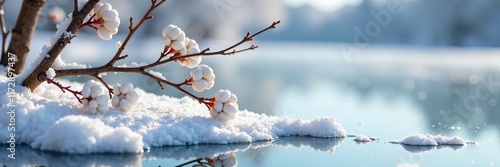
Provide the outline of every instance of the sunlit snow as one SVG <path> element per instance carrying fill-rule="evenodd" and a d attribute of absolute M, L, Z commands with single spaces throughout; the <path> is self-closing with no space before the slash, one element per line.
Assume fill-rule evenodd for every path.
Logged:
<path fill-rule="evenodd" d="M 32 93 L 27 89 L 17 85 L 16 130 L 16 143 L 28 143 L 32 148 L 46 150 L 71 153 L 130 152 L 142 152 L 144 148 L 177 145 L 212 144 L 245 143 L 266 140 L 271 140 L 284 136 L 341 137 L 346 137 L 346 132 L 336 120 L 332 117 L 317 118 L 312 120 L 294 119 L 286 117 L 269 116 L 264 114 L 257 114 L 246 110 L 238 112 L 236 119 L 226 126 L 219 121 L 212 118 L 205 106 L 190 98 L 185 97 L 180 99 L 167 96 L 158 96 L 136 88 L 137 94 L 141 97 L 136 108 L 127 113 L 123 113 L 114 108 L 103 114 L 89 115 L 82 111 L 82 106 L 73 95 L 68 93 L 64 94 L 57 87 L 44 83 Z M 4 145 L 9 138 L 9 133 L 6 129 L 9 121 L 9 117 L 0 117 L 0 129 L 5 129 L 0 132 L 0 139 Z M 0 91 L 2 104 L 8 103 L 6 77 L 0 77 Z M 61 80 L 62 85 L 70 85 L 75 89 L 82 89 L 82 83 L 72 83 Z M 1 109 L 5 111 L 10 107 L 2 105 Z"/>

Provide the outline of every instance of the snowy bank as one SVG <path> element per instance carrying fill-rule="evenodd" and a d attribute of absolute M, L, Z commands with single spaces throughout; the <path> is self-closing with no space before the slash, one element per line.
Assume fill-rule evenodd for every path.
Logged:
<path fill-rule="evenodd" d="M 447 137 L 439 135 L 435 136 L 428 134 L 414 134 L 407 137 L 402 140 L 399 140 L 391 141 L 391 143 L 398 144 L 410 145 L 415 146 L 428 146 L 449 145 L 465 145 L 470 144 L 473 142 L 467 141 L 456 136 L 452 137 Z"/>
<path fill-rule="evenodd" d="M 17 84 L 15 88 L 16 92 L 17 104 L 15 118 L 16 128 L 14 132 L 16 136 L 16 143 L 22 143 L 29 144 L 32 148 L 70 153 L 94 153 L 111 152 L 115 153 L 134 152 L 142 152 L 144 148 L 178 145 L 245 143 L 257 141 L 270 140 L 285 136 L 335 137 L 340 138 L 346 137 L 345 131 L 333 117 L 318 118 L 311 120 L 295 119 L 258 114 L 248 111 L 238 111 L 237 118 L 227 125 L 211 118 L 207 108 L 196 101 L 187 97 L 179 99 L 166 96 L 160 96 L 145 92 L 140 89 L 135 89 L 141 98 L 136 108 L 126 114 L 112 108 L 107 113 L 99 115 L 89 115 L 82 112 L 81 105 L 71 93 L 64 94 L 54 85 L 43 84 L 33 93 Z M 0 140 L 3 145 L 9 139 L 10 131 L 7 130 L 10 119 L 6 116 L 0 116 Z M 6 77 L 0 77 L 0 100 L 3 104 L 7 104 L 9 100 L 7 93 L 7 81 Z M 82 89 L 82 84 L 62 81 L 62 85 L 70 85 L 75 89 Z M 10 107 L 2 104 L 1 111 L 9 111 Z"/>

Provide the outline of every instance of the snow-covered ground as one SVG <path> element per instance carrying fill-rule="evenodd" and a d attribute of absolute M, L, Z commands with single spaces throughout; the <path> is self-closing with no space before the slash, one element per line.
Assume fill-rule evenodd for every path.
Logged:
<path fill-rule="evenodd" d="M 137 107 L 130 112 L 126 113 L 113 109 L 102 115 L 89 115 L 81 111 L 82 105 L 69 93 L 64 94 L 54 85 L 43 84 L 33 92 L 18 85 L 16 86 L 17 100 L 15 119 L 15 126 L 16 144 L 25 143 L 36 149 L 70 153 L 92 153 L 111 152 L 115 153 L 134 152 L 143 152 L 144 148 L 178 145 L 213 144 L 244 143 L 267 140 L 271 140 L 284 136 L 336 137 L 341 138 L 346 137 L 346 132 L 336 120 L 332 117 L 317 118 L 312 120 L 295 119 L 257 114 L 247 110 L 238 112 L 236 119 L 227 125 L 211 118 L 206 107 L 187 97 L 179 99 L 166 96 L 158 96 L 136 88 L 137 92 L 141 98 Z M 8 139 L 11 131 L 7 131 L 10 117 L 0 116 L 0 139 L 4 145 Z M 0 91 L 2 104 L 6 104 L 10 101 L 7 92 L 7 81 L 6 77 L 0 77 Z M 70 85 L 75 89 L 80 89 L 82 84 L 60 80 L 63 85 Z M 8 105 L 2 105 L 1 110 L 6 112 L 10 109 Z"/>

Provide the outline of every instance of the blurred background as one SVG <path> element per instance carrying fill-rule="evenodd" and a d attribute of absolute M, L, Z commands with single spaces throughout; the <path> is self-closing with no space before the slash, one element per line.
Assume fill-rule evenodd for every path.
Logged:
<path fill-rule="evenodd" d="M 198 40 L 201 48 L 221 49 L 239 41 L 247 31 L 255 32 L 268 26 L 277 19 L 282 22 L 278 27 L 257 37 L 253 43 L 259 45 L 259 49 L 229 57 L 207 57 L 202 61 L 214 69 L 217 76 L 214 89 L 197 95 L 209 97 L 218 89 L 229 89 L 240 97 L 240 109 L 247 109 L 256 112 L 284 116 L 310 118 L 321 116 L 336 116 L 346 129 L 356 133 L 379 131 L 384 134 L 394 133 L 394 121 L 404 122 L 399 128 L 421 128 L 433 133 L 465 133 L 475 138 L 478 133 L 497 134 L 500 130 L 499 96 L 500 92 L 500 32 L 500 0 L 338 0 L 333 1 L 321 0 L 169 0 L 153 13 L 155 19 L 146 23 L 140 30 L 125 51 L 131 57 L 117 63 L 125 64 L 154 61 L 162 50 L 161 31 L 165 25 L 176 24 L 184 30 L 190 38 Z M 86 63 L 96 67 L 111 58 L 116 51 L 115 43 L 126 36 L 129 17 L 139 18 L 149 8 L 149 1 L 123 1 L 103 0 L 110 3 L 120 12 L 121 24 L 119 33 L 110 41 L 101 41 L 92 28 L 85 28 L 80 31 L 77 38 L 62 52 L 62 58 L 69 62 Z M 155 82 L 138 75 L 110 74 L 104 77 L 111 83 L 130 81 L 144 90 L 157 94 L 182 97 L 182 93 L 170 88 L 161 91 Z M 30 58 L 33 59 L 55 30 L 55 24 L 49 19 L 40 19 Z M 175 63 L 153 69 L 162 72 L 170 81 L 183 82 L 188 76 L 189 71 Z M 58 7 L 67 13 L 72 11 L 72 0 L 48 0 L 42 12 L 47 16 L 55 12 L 54 7 Z M 7 1 L 5 10 L 8 29 L 13 26 L 22 1 Z M 90 78 L 76 77 L 70 79 L 82 82 Z M 400 131 L 404 137 L 409 131 Z M 379 120 L 389 120 L 388 124 Z"/>
<path fill-rule="evenodd" d="M 363 134 L 380 138 L 384 143 L 360 146 L 345 142 L 334 157 L 321 158 L 317 162 L 331 161 L 348 166 L 373 166 L 373 162 L 388 167 L 402 161 L 413 161 L 414 155 L 405 156 L 393 147 L 385 145 L 385 141 L 396 139 L 415 133 L 424 133 L 457 136 L 479 143 L 461 151 L 443 152 L 437 151 L 431 156 L 420 154 L 417 162 L 429 166 L 445 162 L 452 166 L 462 166 L 474 163 L 478 166 L 492 166 L 499 161 L 492 156 L 498 154 L 500 141 L 500 0 L 270 0 L 169 0 L 153 13 L 154 19 L 146 23 L 138 32 L 125 51 L 129 58 L 119 61 L 118 65 L 136 62 L 154 62 L 162 50 L 161 31 L 167 24 L 176 24 L 186 32 L 188 37 L 197 40 L 201 48 L 210 47 L 213 51 L 227 47 L 239 41 L 247 31 L 257 32 L 279 19 L 282 23 L 278 27 L 259 36 L 250 43 L 260 46 L 257 50 L 246 52 L 234 56 L 205 57 L 202 62 L 212 67 L 216 73 L 215 87 L 202 93 L 195 92 L 189 87 L 183 87 L 199 96 L 210 97 L 219 89 L 229 89 L 239 97 L 238 107 L 258 113 L 308 119 L 323 116 L 334 116 L 350 134 Z M 150 5 L 148 0 L 102 0 L 112 4 L 120 13 L 121 23 L 119 33 L 110 41 L 100 40 L 92 28 L 83 28 L 66 48 L 60 56 L 67 62 L 84 63 L 96 67 L 109 60 L 116 51 L 115 42 L 122 40 L 127 36 L 128 17 L 140 18 Z M 56 27 L 54 23 L 63 19 L 51 17 L 56 13 L 68 13 L 72 11 L 73 0 L 48 0 L 43 10 L 44 19 L 40 19 L 30 54 L 31 61 L 37 56 L 43 44 L 47 44 Z M 156 82 L 136 74 L 111 74 L 103 77 L 110 84 L 128 81 L 147 92 L 183 98 L 183 93 L 169 87 L 161 91 Z M 293 162 L 267 148 L 260 151 L 249 151 L 241 153 L 242 157 L 251 157 L 247 166 L 263 166 L 277 162 Z M 189 70 L 175 62 L 152 69 L 161 72 L 172 82 L 181 82 L 189 77 Z M 21 4 L 21 0 L 7 0 L 5 11 L 7 28 L 13 28 Z M 301 149 L 294 157 L 306 157 L 313 158 L 317 156 Z M 74 81 L 83 82 L 93 78 L 83 77 L 68 77 Z M 277 159 L 267 158 L 274 155 L 279 155 Z"/>
<path fill-rule="evenodd" d="M 317 0 L 279 0 L 275 1 L 257 0 L 181 0 L 170 0 L 158 10 L 154 12 L 155 20 L 144 26 L 139 36 L 146 38 L 152 36 L 156 36 L 165 24 L 174 23 L 181 27 L 188 34 L 195 39 L 233 39 L 238 38 L 247 31 L 261 28 L 276 20 L 284 21 L 279 29 L 258 38 L 262 40 L 283 41 L 293 41 L 358 42 L 353 38 L 356 34 L 355 26 L 364 31 L 367 26 L 370 32 L 376 32 L 376 27 L 381 31 L 366 42 L 388 44 L 430 46 L 482 46 L 491 47 L 500 46 L 500 24 L 500 1 L 494 0 L 446 0 L 442 1 L 424 0 L 339 0 L 335 1 Z M 127 21 L 129 16 L 140 17 L 149 6 L 149 1 L 129 1 L 125 3 L 111 0 L 105 0 L 101 2 L 108 2 L 120 11 L 123 22 Z M 7 25 L 13 25 L 17 16 L 21 1 L 7 1 L 5 10 Z M 48 0 L 42 12 L 49 14 L 53 7 L 60 7 L 67 13 L 72 10 L 72 0 Z M 43 19 L 39 24 L 40 30 L 54 30 L 54 25 Z M 120 33 L 126 33 L 126 25 L 122 24 Z M 380 15 L 384 21 L 377 20 L 376 15 Z M 382 14 L 389 12 L 388 19 Z M 371 22 L 379 25 L 375 27 Z"/>

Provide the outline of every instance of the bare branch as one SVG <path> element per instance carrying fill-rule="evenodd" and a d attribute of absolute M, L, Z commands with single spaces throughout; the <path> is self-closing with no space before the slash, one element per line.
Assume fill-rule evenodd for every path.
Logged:
<path fill-rule="evenodd" d="M 123 43 L 118 50 L 114 56 L 107 64 L 112 65 L 117 61 L 120 60 L 119 58 L 122 53 L 127 45 L 131 38 L 135 33 L 142 25 L 144 22 L 152 18 L 152 16 L 150 15 L 153 10 L 166 1 L 167 0 L 161 0 L 161 1 L 157 3 L 156 0 L 155 0 L 151 2 L 151 6 L 141 19 L 137 24 L 138 25 L 133 26 L 133 19 L 134 18 L 130 17 L 130 21 L 129 30 L 130 30 Z"/>
<path fill-rule="evenodd" d="M 244 38 L 239 42 L 225 49 L 219 51 L 213 52 L 209 52 L 210 49 L 208 48 L 199 53 L 194 54 L 190 54 L 182 56 L 172 57 L 168 59 L 144 66 L 144 68 L 149 68 L 173 61 L 177 61 L 178 60 L 196 56 L 203 56 L 224 55 L 230 55 L 236 53 L 242 52 L 255 49 L 258 47 L 252 45 L 252 46 L 246 49 L 240 50 L 233 50 L 237 47 L 249 41 L 252 41 L 254 37 L 255 37 L 266 31 L 267 31 L 276 27 L 276 25 L 280 23 L 280 21 L 275 21 L 277 22 L 274 22 L 268 27 L 252 35 L 248 32 Z"/>
<path fill-rule="evenodd" d="M 102 78 L 97 76 L 98 74 L 112 72 L 121 72 L 136 73 L 141 74 L 156 81 L 161 89 L 165 89 L 164 88 L 163 84 L 166 84 L 195 99 L 200 103 L 204 104 L 210 110 L 213 106 L 214 98 L 208 98 L 198 97 L 181 87 L 184 86 L 191 85 L 191 80 L 187 80 L 181 83 L 176 84 L 162 78 L 160 78 L 145 71 L 146 69 L 161 65 L 169 62 L 184 58 L 195 56 L 200 56 L 223 55 L 229 55 L 255 49 L 258 47 L 253 45 L 245 49 L 239 50 L 233 49 L 244 43 L 252 40 L 252 38 L 274 27 L 280 22 L 274 22 L 271 26 L 252 35 L 248 32 L 246 35 L 241 41 L 225 49 L 215 52 L 209 52 L 209 48 L 206 49 L 199 53 L 195 54 L 188 55 L 176 57 L 172 57 L 166 60 L 162 61 L 160 60 L 168 54 L 163 51 L 160 55 L 158 60 L 154 63 L 148 65 L 137 67 L 117 67 L 109 63 L 100 67 L 85 69 L 56 70 L 56 77 L 61 77 L 73 75 L 87 75 L 92 76 L 96 78 L 106 86 L 111 93 L 113 91 Z M 109 62 L 120 60 L 125 58 L 129 55 L 115 57 Z M 143 21 L 145 18 L 143 16 Z"/>
<path fill-rule="evenodd" d="M 229 55 L 234 54 L 250 50 L 256 49 L 258 46 L 252 45 L 246 49 L 238 50 L 234 49 L 247 41 L 252 41 L 252 38 L 270 29 L 275 27 L 276 24 L 279 24 L 279 21 L 272 24 L 272 25 L 252 35 L 248 32 L 246 35 L 241 41 L 225 49 L 219 51 L 213 52 L 208 52 L 211 50 L 208 48 L 200 52 L 200 53 L 176 57 L 172 57 L 168 59 L 162 61 L 160 60 L 168 54 L 164 51 L 160 54 L 159 59 L 155 62 L 144 66 L 134 67 L 116 67 L 109 63 L 99 67 L 94 68 L 82 69 L 78 69 L 56 70 L 56 78 L 61 77 L 76 75 L 82 75 L 95 76 L 99 74 L 111 72 L 118 72 L 135 73 L 143 75 L 156 81 L 162 89 L 164 88 L 162 84 L 168 85 L 176 89 L 206 105 L 210 109 L 213 99 L 209 98 L 202 98 L 198 97 L 182 88 L 182 86 L 190 85 L 191 84 L 190 80 L 186 80 L 185 82 L 176 84 L 164 79 L 160 78 L 145 71 L 147 69 L 161 65 L 170 62 L 184 58 L 195 56 Z M 112 59 L 115 60 L 119 60 L 124 58 L 129 55 L 121 56 Z M 100 78 L 98 78 L 101 82 L 105 84 L 105 82 Z"/>
<path fill-rule="evenodd" d="M 181 84 L 176 84 L 166 80 L 153 75 L 147 72 L 143 71 L 140 73 L 154 80 L 160 84 L 160 86 L 160 87 L 164 87 L 161 84 L 162 83 L 166 84 L 176 89 L 193 98 L 197 100 L 199 103 L 204 104 L 205 104 L 208 109 L 210 110 L 211 106 L 210 104 L 214 101 L 213 100 L 212 98 L 208 98 L 198 97 L 182 88 L 183 85 L 186 85 L 187 82 L 179 83 Z"/>
<path fill-rule="evenodd" d="M 91 76 L 95 74 L 105 73 L 112 72 L 121 72 L 136 73 L 141 74 L 145 70 L 151 68 L 173 61 L 184 58 L 196 56 L 202 56 L 223 55 L 227 55 L 244 51 L 255 49 L 258 47 L 253 45 L 248 48 L 241 50 L 230 50 L 245 42 L 240 42 L 234 45 L 222 50 L 214 52 L 209 52 L 210 49 L 208 48 L 204 50 L 199 53 L 182 56 L 177 57 L 168 59 L 163 61 L 159 61 L 144 66 L 134 67 L 118 67 L 107 64 L 99 67 L 83 69 L 74 69 L 56 70 L 56 77 L 61 77 L 77 75 L 86 75 Z M 248 41 L 248 38 L 252 38 L 261 33 L 265 31 L 270 29 L 269 27 L 260 31 L 252 36 L 248 35 L 244 37 L 243 41 Z M 279 23 L 279 21 L 273 23 L 270 27 L 272 27 Z M 162 52 L 161 58 L 164 53 Z"/>
<path fill-rule="evenodd" d="M 103 78 L 98 75 L 100 74 L 96 74 L 91 77 L 93 77 L 100 81 L 108 90 L 109 97 L 112 98 L 113 89 L 102 79 Z"/>

